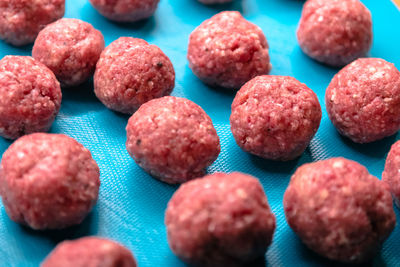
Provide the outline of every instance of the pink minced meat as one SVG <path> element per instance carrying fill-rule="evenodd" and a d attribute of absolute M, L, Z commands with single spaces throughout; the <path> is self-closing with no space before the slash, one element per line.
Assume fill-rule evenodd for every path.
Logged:
<path fill-rule="evenodd" d="M 237 143 L 243 150 L 267 159 L 287 161 L 293 159 L 301 155 L 304 151 L 317 131 L 321 120 L 321 108 L 315 93 L 304 84 L 291 77 L 281 76 L 264 75 L 256 77 L 244 85 L 238 92 L 232 104 L 232 111 L 230 119 L 232 133 Z"/>
<path fill-rule="evenodd" d="M 389 187 L 396 205 L 400 208 L 400 141 L 397 141 L 391 148 L 387 157 L 385 167 L 382 176 L 382 180 L 387 183 Z"/>
<path fill-rule="evenodd" d="M 96 237 L 84 237 L 82 238 L 70 241 L 65 241 L 57 245 L 56 247 L 47 257 L 41 265 L 41 267 L 136 267 L 137 265 L 135 260 L 130 250 L 118 243 L 107 239 Z"/>
<path fill-rule="evenodd" d="M 92 76 L 95 70 L 96 64 L 105 45 L 103 35 L 90 24 L 77 19 L 64 18 L 46 26 L 39 34 L 34 44 L 32 52 L 33 57 L 44 64 L 53 71 L 63 87 L 75 86 L 84 82 Z"/>
<path fill-rule="evenodd" d="M 5 56 L 0 62 L 0 136 L 10 139 L 15 139 L 25 134 L 36 132 L 44 132 L 49 130 L 60 108 L 62 95 L 59 83 L 53 73 L 46 66 L 30 57 L 20 56 Z"/>
<path fill-rule="evenodd" d="M 0 0 L 0 39 L 4 40 L 4 41 L 17 46 L 25 45 L 33 42 L 40 31 L 42 29 L 48 24 L 55 21 L 63 16 L 65 11 L 65 0 Z"/>
<path fill-rule="evenodd" d="M 297 33 L 297 37 L 301 48 L 307 55 L 316 60 L 329 65 L 336 66 L 343 66 L 364 55 L 369 51 L 372 43 L 372 21 L 370 11 L 358 0 L 308 0 L 304 6 Z"/>
<path fill-rule="evenodd" d="M 254 77 L 259 75 L 268 74 L 271 68 L 267 41 L 261 29 L 252 23 L 244 19 L 240 13 L 235 11 L 226 11 L 220 13 L 205 21 L 191 33 L 189 41 L 188 54 L 189 65 L 196 76 L 209 85 L 229 88 L 238 89 L 245 83 Z"/>
<path fill-rule="evenodd" d="M 75 140 L 65 135 L 59 134 L 36 133 L 21 137 L 6 150 L 1 161 L 0 176 L 0 192 L 6 212 L 13 221 L 26 225 L 34 229 L 60 229 L 81 223 L 97 201 L 100 183 L 99 176 L 99 168 L 88 150 Z"/>
<path fill-rule="evenodd" d="M 95 93 L 101 102 L 109 108 L 116 111 L 129 114 L 133 113 L 144 103 L 152 99 L 162 97 L 170 94 L 174 87 L 175 83 L 175 74 L 173 66 L 170 60 L 157 46 L 148 44 L 145 40 L 128 37 L 121 37 L 109 45 L 102 53 L 96 67 L 96 71 L 94 77 L 94 85 Z"/>
<path fill-rule="evenodd" d="M 382 59 L 374 58 L 363 58 L 355 61 L 344 68 L 334 76 L 326 91 L 325 100 L 329 117 L 336 128 L 343 135 L 358 143 L 366 143 L 375 141 L 394 134 L 400 129 L 400 73 L 394 65 Z"/>
<path fill-rule="evenodd" d="M 205 168 L 212 164 L 218 156 L 220 151 L 220 145 L 218 136 L 210 118 L 201 107 L 189 100 L 182 98 L 167 96 L 161 98 L 155 99 L 148 102 L 141 106 L 137 112 L 130 118 L 126 127 L 127 133 L 127 139 L 126 146 L 129 153 L 139 166 L 157 178 L 165 182 L 173 184 L 185 182 L 191 179 L 203 176 L 205 172 Z"/>
<path fill-rule="evenodd" d="M 395 227 L 396 219 L 390 194 L 385 185 L 375 177 L 369 174 L 366 168 L 356 162 L 342 158 L 333 158 L 327 160 L 306 164 L 298 168 L 292 178 L 284 196 L 284 206 L 287 222 L 293 230 L 308 247 L 319 254 L 330 259 L 350 263 L 360 263 L 371 259 Z"/>
<path fill-rule="evenodd" d="M 270 208 L 262 186 L 256 178 L 240 173 L 217 173 L 191 181 L 182 185 L 175 193 L 168 204 L 165 219 L 170 247 L 175 254 L 184 261 L 194 266 L 209 267 L 221 267 L 252 266 L 251 262 L 264 256 L 272 240 L 275 229 L 275 217 Z"/>
<path fill-rule="evenodd" d="M 149 17 L 153 15 L 157 8 L 159 0 L 90 0 L 91 3 L 96 10 L 105 17 L 111 20 L 119 22 L 133 22 L 141 20 Z"/>

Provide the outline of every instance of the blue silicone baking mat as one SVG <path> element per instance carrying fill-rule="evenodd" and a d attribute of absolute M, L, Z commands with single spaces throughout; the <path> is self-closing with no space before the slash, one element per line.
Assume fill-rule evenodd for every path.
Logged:
<path fill-rule="evenodd" d="M 339 136 L 327 117 L 324 101 L 324 92 L 333 75 L 338 71 L 315 62 L 302 53 L 296 41 L 295 33 L 304 0 L 236 0 L 231 4 L 210 7 L 202 5 L 195 0 L 162 0 L 156 13 L 152 18 L 134 25 L 119 25 L 106 20 L 93 9 L 87 0 L 67 0 L 66 17 L 78 18 L 91 23 L 105 35 L 106 45 L 121 36 L 132 36 L 144 39 L 159 46 L 170 58 L 174 65 L 176 73 L 176 86 L 173 95 L 187 98 L 197 103 L 211 116 L 221 140 L 222 151 L 217 160 L 207 171 L 212 172 L 221 171 L 225 172 L 240 171 L 258 177 L 263 185 L 273 211 L 277 218 L 277 228 L 273 242 L 267 253 L 265 266 L 331 266 L 336 264 L 317 256 L 304 247 L 286 223 L 283 211 L 282 198 L 291 175 L 299 165 L 309 162 L 339 156 L 343 156 L 365 165 L 373 175 L 380 177 L 383 170 L 386 154 L 399 135 L 387 138 L 372 144 L 359 145 Z M 78 88 L 64 90 L 61 110 L 51 130 L 55 133 L 63 133 L 73 137 L 90 149 L 101 170 L 101 187 L 99 200 L 93 211 L 81 225 L 62 231 L 41 232 L 30 230 L 11 221 L 0 203 L 0 266 L 37 266 L 59 241 L 90 235 L 104 236 L 119 241 L 133 251 L 141 267 L 180 267 L 185 265 L 174 256 L 168 247 L 164 222 L 164 212 L 168 201 L 177 188 L 155 180 L 139 168 L 129 156 L 125 148 L 125 127 L 129 117 L 108 110 L 94 96 L 92 84 L 88 83 Z M 270 45 L 270 54 L 273 67 L 271 74 L 292 76 L 305 83 L 317 93 L 323 110 L 321 126 L 310 146 L 299 159 L 284 163 L 279 163 L 261 159 L 242 152 L 235 143 L 229 128 L 230 106 L 236 92 L 212 89 L 201 83 L 190 71 L 186 58 L 188 37 L 191 31 L 203 21 L 222 10 L 238 10 L 250 21 L 260 26 L 266 35 Z M 390 0 L 363 0 L 364 4 L 371 10 L 373 16 L 374 42 L 369 56 L 383 58 L 400 68 L 400 13 Z M 400 227 L 398 225 L 373 262 L 374 266 L 400 266 Z M 0 55 L 29 55 L 31 47 L 15 48 L 0 42 Z M 0 138 L 0 153 L 4 152 L 11 142 Z"/>

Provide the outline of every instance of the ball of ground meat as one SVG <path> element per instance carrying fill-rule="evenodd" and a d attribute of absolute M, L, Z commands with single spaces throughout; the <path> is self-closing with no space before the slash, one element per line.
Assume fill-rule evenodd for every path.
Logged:
<path fill-rule="evenodd" d="M 396 219 L 390 194 L 385 185 L 375 177 L 369 174 L 366 168 L 356 162 L 342 158 L 333 158 L 327 160 L 306 164 L 296 170 L 284 195 L 284 208 L 288 224 L 308 247 L 319 254 L 330 259 L 348 263 L 361 263 L 373 257 L 380 246 L 390 234 L 395 227 Z"/>
<path fill-rule="evenodd" d="M 12 220 L 38 230 L 51 229 L 60 229 L 81 223 L 97 201 L 100 183 L 99 176 L 99 169 L 90 152 L 82 145 L 75 140 L 65 135 L 59 134 L 37 133 L 21 137 L 6 150 L 1 161 L 0 174 L 0 192 L 6 212 Z"/>
<path fill-rule="evenodd" d="M 133 114 L 126 127 L 127 133 L 127 139 L 126 146 L 129 153 L 139 166 L 157 178 L 165 182 L 173 184 L 185 182 L 190 179 L 199 177 L 204 175 L 205 169 L 215 161 L 219 154 L 220 150 L 219 138 L 210 118 L 201 107 L 189 100 L 182 98 L 168 96 L 156 99 L 148 102 L 141 106 L 138 111 Z"/>
<path fill-rule="evenodd" d="M 120 112 L 130 114 L 134 113 L 142 104 L 152 99 L 168 95 L 172 92 L 175 84 L 175 74 L 173 66 L 169 59 L 157 46 L 148 44 L 145 40 L 128 37 L 122 37 L 112 43 L 103 51 L 97 64 L 94 79 L 94 89 L 96 95 L 102 103 L 110 109 Z"/>
<path fill-rule="evenodd" d="M 118 243 L 107 239 L 96 237 L 84 237 L 82 238 L 70 241 L 64 241 L 56 246 L 56 248 L 52 251 L 41 265 L 41 267 L 136 267 L 137 265 L 135 260 L 130 250 Z"/>
<path fill-rule="evenodd" d="M 53 73 L 46 66 L 30 57 L 20 56 L 5 56 L 0 62 L 0 86 L 3 90 L 0 90 L 0 136 L 10 139 L 15 139 L 25 134 L 36 132 L 44 132 L 49 130 L 60 108 L 62 95 L 59 83 Z"/>
<path fill-rule="evenodd" d="M 103 35 L 90 24 L 80 20 L 65 18 L 57 21 L 45 27 L 39 34 L 34 44 L 32 52 L 32 56 L 52 70 L 63 87 L 76 86 L 86 81 L 94 72 L 96 64 L 105 45 Z"/>
<path fill-rule="evenodd" d="M 326 91 L 325 100 L 329 117 L 339 133 L 358 143 L 366 143 L 375 141 L 394 134 L 400 129 L 400 73 L 393 64 L 389 63 L 382 59 L 374 58 L 363 58 L 355 61 L 344 68 L 334 76 Z"/>
<path fill-rule="evenodd" d="M 343 66 L 362 56 L 366 55 L 370 48 L 372 43 L 372 23 L 371 14 L 367 8 L 358 0 L 310 0 L 305 2 L 297 33 L 297 38 L 300 46 L 304 53 L 318 61 L 333 66 Z"/>
<path fill-rule="evenodd" d="M 261 29 L 252 23 L 244 19 L 240 13 L 235 11 L 226 11 L 220 13 L 205 21 L 191 33 L 189 41 L 188 54 L 189 66 L 197 77 L 207 84 L 221 87 L 238 89 L 245 83 L 256 76 L 269 73 L 271 67 L 268 49 L 268 43 Z"/>
<path fill-rule="evenodd" d="M 114 0 L 110 1 L 100 0 L 89 0 L 93 6 L 100 14 L 109 19 L 118 22 L 133 22 L 141 20 L 149 17 L 153 15 L 157 8 L 159 0 Z"/>
<path fill-rule="evenodd" d="M 234 0 L 197 0 L 200 2 L 204 4 L 219 4 L 231 2 Z"/>
<path fill-rule="evenodd" d="M 247 264 L 265 255 L 266 251 L 272 240 L 275 229 L 275 216 L 270 210 L 266 196 L 260 183 L 256 178 L 240 173 L 216 173 L 202 178 L 191 181 L 182 185 L 175 193 L 168 204 L 165 220 L 170 247 L 175 254 L 184 261 L 195 266 L 207 266 L 211 267 L 228 266 L 253 266 Z"/>
<path fill-rule="evenodd" d="M 33 1 L 29 0 L 0 0 L 0 39 L 13 45 L 18 46 L 25 45 L 33 42 L 40 31 L 42 29 L 48 24 L 55 21 L 63 16 L 65 11 L 65 0 L 37 0 Z"/>
<path fill-rule="evenodd" d="M 390 190 L 396 205 L 400 208 L 400 171 L 399 173 L 400 167 L 400 141 L 397 141 L 391 148 L 387 157 L 384 170 L 382 176 L 383 181 L 388 184 Z"/>
<path fill-rule="evenodd" d="M 281 76 L 264 75 L 254 78 L 243 86 L 238 92 L 232 104 L 232 111 L 230 119 L 232 132 L 237 144 L 245 151 L 267 159 L 287 161 L 293 159 L 301 155 L 304 151 L 317 131 L 321 120 L 321 108 L 315 93 L 304 84 L 291 77 Z"/>

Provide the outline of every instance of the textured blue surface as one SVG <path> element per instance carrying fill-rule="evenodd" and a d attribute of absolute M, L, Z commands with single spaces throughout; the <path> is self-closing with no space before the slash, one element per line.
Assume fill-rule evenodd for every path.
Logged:
<path fill-rule="evenodd" d="M 273 211 L 277 217 L 277 228 L 272 245 L 266 255 L 266 266 L 331 266 L 335 264 L 317 256 L 305 248 L 285 222 L 282 204 L 283 195 L 292 173 L 303 163 L 337 156 L 344 156 L 364 164 L 373 175 L 380 177 L 383 170 L 386 155 L 392 143 L 396 141 L 399 135 L 372 144 L 357 145 L 339 136 L 327 117 L 324 102 L 324 92 L 330 80 L 337 70 L 319 64 L 305 56 L 297 45 L 295 33 L 303 2 L 299 0 L 235 0 L 235 3 L 216 7 L 206 7 L 193 0 L 162 0 L 155 16 L 136 25 L 118 25 L 104 19 L 91 7 L 87 0 L 67 0 L 66 17 L 80 18 L 91 23 L 104 34 L 107 44 L 121 36 L 132 36 L 142 38 L 159 46 L 171 59 L 176 71 L 176 87 L 172 95 L 185 97 L 201 105 L 213 120 L 221 140 L 222 151 L 217 161 L 209 168 L 209 172 L 222 171 L 241 171 L 258 177 L 263 184 Z M 82 225 L 58 232 L 36 232 L 11 222 L 0 203 L 0 266 L 37 266 L 59 241 L 89 235 L 98 235 L 114 239 L 124 244 L 133 251 L 141 267 L 152 266 L 178 267 L 185 266 L 173 255 L 168 246 L 164 224 L 164 212 L 169 199 L 177 188 L 152 179 L 131 160 L 125 148 L 125 127 L 128 117 L 108 110 L 94 97 L 92 85 L 88 83 L 76 89 L 64 90 L 61 111 L 50 131 L 57 133 L 64 133 L 73 137 L 90 149 L 101 170 L 101 188 L 99 201 L 95 209 Z M 271 48 L 270 53 L 273 66 L 272 75 L 290 75 L 305 83 L 317 93 L 323 109 L 323 116 L 320 129 L 307 150 L 298 160 L 285 163 L 278 163 L 260 159 L 242 152 L 235 143 L 229 129 L 230 106 L 235 93 L 207 88 L 192 73 L 188 66 L 186 54 L 188 36 L 193 29 L 203 21 L 222 10 L 239 10 L 249 20 L 260 26 L 266 35 Z M 384 58 L 400 67 L 400 58 L 398 50 L 400 43 L 400 13 L 389 0 L 363 0 L 374 16 L 374 44 L 369 56 Z M 400 227 L 397 227 L 374 261 L 374 266 L 400 266 Z M 30 55 L 30 47 L 14 48 L 0 42 L 0 57 L 7 54 Z M 11 142 L 0 139 L 0 153 L 4 152 Z"/>

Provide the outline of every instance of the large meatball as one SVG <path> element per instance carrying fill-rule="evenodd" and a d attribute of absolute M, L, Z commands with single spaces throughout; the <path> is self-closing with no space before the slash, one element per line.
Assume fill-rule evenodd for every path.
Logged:
<path fill-rule="evenodd" d="M 268 49 L 268 43 L 261 29 L 252 23 L 244 19 L 240 13 L 235 11 L 226 11 L 220 13 L 205 21 L 191 33 L 189 41 L 188 54 L 189 65 L 196 76 L 209 85 L 238 89 L 245 83 L 256 76 L 266 74 L 270 71 L 271 67 Z"/>
<path fill-rule="evenodd" d="M 400 73 L 393 64 L 389 63 L 382 59 L 374 58 L 363 58 L 355 61 L 344 68 L 335 75 L 326 91 L 325 100 L 329 117 L 339 133 L 358 143 L 366 143 L 375 141 L 394 134 L 400 129 Z"/>
<path fill-rule="evenodd" d="M 384 171 L 382 175 L 382 180 L 388 184 L 394 200 L 397 206 L 400 207 L 400 151 L 400 141 L 398 141 L 394 144 L 393 144 L 390 150 L 386 160 Z"/>
<path fill-rule="evenodd" d="M 169 59 L 157 46 L 148 44 L 145 40 L 128 37 L 121 37 L 109 45 L 102 53 L 96 67 L 96 71 L 94 77 L 94 85 L 95 93 L 101 102 L 109 108 L 116 111 L 129 114 L 133 113 L 144 103 L 152 99 L 162 97 L 170 94 L 174 87 L 175 83 L 175 74 L 173 66 Z"/>
<path fill-rule="evenodd" d="M 301 48 L 307 55 L 316 60 L 329 65 L 336 66 L 343 66 L 364 55 L 369 51 L 372 43 L 372 23 L 371 14 L 367 8 L 358 0 L 308 0 L 304 6 L 297 33 L 297 37 Z"/>
<path fill-rule="evenodd" d="M 126 127 L 127 133 L 127 139 L 126 146 L 129 153 L 136 162 L 141 167 L 152 175 L 167 183 L 181 183 L 193 178 L 199 177 L 203 175 L 206 167 L 212 164 L 218 156 L 220 151 L 220 145 L 218 136 L 210 118 L 201 107 L 189 100 L 182 98 L 167 96 L 161 98 L 155 99 L 148 102 L 141 106 L 137 112 L 130 118 Z"/>
<path fill-rule="evenodd" d="M 38 33 L 48 24 L 55 21 L 63 16 L 65 11 L 65 0 L 0 0 L 0 39 L 17 46 L 24 45 L 34 42 L 35 39 Z"/>
<path fill-rule="evenodd" d="M 99 176 L 99 168 L 88 150 L 75 140 L 65 135 L 57 134 L 37 133 L 21 137 L 6 150 L 1 161 L 0 176 L 0 193 L 7 213 L 13 221 L 26 225 L 34 229 L 59 229 L 78 224 L 85 218 L 97 201 L 100 183 Z"/>
<path fill-rule="evenodd" d="M 291 77 L 266 75 L 254 78 L 243 86 L 238 92 L 232 104 L 232 113 L 230 119 L 232 133 L 237 143 L 243 150 L 267 159 L 278 160 L 291 160 L 301 155 L 306 148 L 317 131 L 321 120 L 321 108 L 315 93 L 304 84 Z"/>
<path fill-rule="evenodd" d="M 247 264 L 265 255 L 266 251 L 272 240 L 275 229 L 275 216 L 270 210 L 266 196 L 261 185 L 258 180 L 250 176 L 239 173 L 226 174 L 222 173 L 217 173 L 185 183 L 175 193 L 168 204 L 165 220 L 170 247 L 174 253 L 184 261 L 195 266 L 208 267 L 233 266 L 253 266 Z"/>
<path fill-rule="evenodd" d="M 375 177 L 369 174 L 366 168 L 356 162 L 342 158 L 333 158 L 327 160 L 306 164 L 296 170 L 284 195 L 284 209 L 288 223 L 293 230 L 308 247 L 319 254 L 330 259 L 350 263 L 361 263 L 373 257 L 380 246 L 390 234 L 395 227 L 396 219 L 393 209 L 391 196 L 385 185 Z"/>
<path fill-rule="evenodd" d="M 96 64 L 105 45 L 103 35 L 90 24 L 77 19 L 69 19 L 65 18 L 46 26 L 39 34 L 34 44 L 32 52 L 33 57 L 44 64 L 53 71 L 57 78 L 64 87 L 79 85 L 88 79 L 94 72 Z"/>
<path fill-rule="evenodd" d="M 51 70 L 41 63 L 30 57 L 20 56 L 5 56 L 0 62 L 0 136 L 10 139 L 15 139 L 25 134 L 36 132 L 44 132 L 49 130 L 60 108 L 62 95 L 59 83 Z"/>

